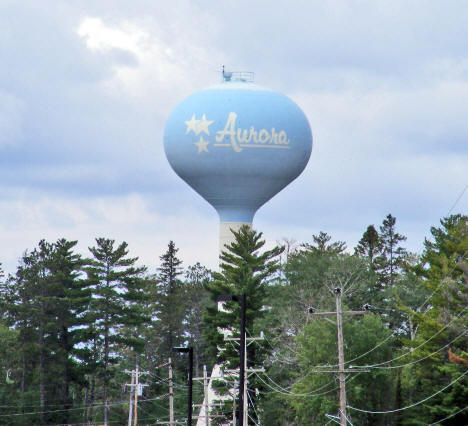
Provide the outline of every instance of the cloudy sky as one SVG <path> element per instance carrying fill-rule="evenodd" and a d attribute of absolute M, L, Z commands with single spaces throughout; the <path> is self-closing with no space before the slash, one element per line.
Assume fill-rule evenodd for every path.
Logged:
<path fill-rule="evenodd" d="M 198 261 L 212 268 L 217 264 L 218 217 L 215 211 L 172 172 L 165 158 L 162 142 L 165 121 L 174 107 L 189 94 L 220 81 L 220 69 L 255 71 L 255 82 L 288 95 L 305 111 L 314 132 L 314 145 L 311 160 L 299 178 L 258 211 L 253 225 L 273 244 L 283 238 L 307 241 L 321 230 L 353 247 L 369 224 L 379 225 L 389 212 L 396 216 L 398 231 L 408 236 L 406 247 L 417 252 L 432 226 L 449 213 L 468 212 L 468 43 L 467 33 L 468 5 L 465 1 L 293 0 L 226 0 L 219 2 L 204 0 L 146 0 L 54 1 L 0 0 L 0 261 L 8 272 L 13 272 L 24 249 L 33 249 L 41 238 L 53 241 L 60 237 L 79 240 L 79 251 L 85 254 L 98 235 L 128 241 L 131 253 L 154 271 L 170 239 L 174 240 L 186 265 Z"/>

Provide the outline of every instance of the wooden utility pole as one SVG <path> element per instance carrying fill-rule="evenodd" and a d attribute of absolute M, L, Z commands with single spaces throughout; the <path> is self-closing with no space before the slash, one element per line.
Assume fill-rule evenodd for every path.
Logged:
<path fill-rule="evenodd" d="M 169 417 L 170 425 L 174 425 L 174 409 L 173 400 L 174 396 L 173 391 L 173 372 L 172 361 L 170 357 L 169 360 L 168 366 L 169 392 Z"/>
<path fill-rule="evenodd" d="M 203 382 L 204 388 L 205 416 L 205 426 L 209 426 L 210 422 L 209 413 L 209 400 L 208 383 L 209 385 L 208 379 L 206 365 L 203 365 Z"/>
<path fill-rule="evenodd" d="M 237 398 L 233 397 L 233 426 L 236 426 L 237 422 L 236 417 L 236 399 Z"/>
<path fill-rule="evenodd" d="M 138 400 L 138 396 L 142 395 L 142 391 L 143 387 L 148 386 L 147 384 L 141 384 L 139 381 L 140 374 L 141 375 L 150 373 L 143 371 L 144 372 L 139 371 L 138 363 L 135 370 L 125 370 L 125 374 L 126 373 L 131 375 L 131 384 L 125 384 L 125 387 L 130 386 L 130 394 L 129 413 L 128 426 L 137 426 L 137 418 Z"/>
<path fill-rule="evenodd" d="M 337 289 L 336 294 L 337 329 L 338 341 L 338 357 L 339 375 L 340 397 L 340 424 L 346 426 L 347 422 L 346 417 L 346 391 L 345 384 L 344 361 L 343 339 L 342 322 L 341 297 L 342 296 L 341 289 Z"/>
<path fill-rule="evenodd" d="M 158 369 L 163 367 L 168 366 L 168 374 L 169 396 L 169 421 L 159 421 L 154 424 L 164 424 L 172 426 L 178 424 L 182 424 L 183 422 L 174 420 L 174 394 L 173 371 L 173 367 L 172 360 L 169 356 L 168 362 L 160 365 L 156 367 Z"/>
<path fill-rule="evenodd" d="M 137 426 L 138 403 L 139 383 L 139 368 L 137 363 L 136 367 L 135 376 L 134 399 L 134 409 L 133 426 Z"/>
<path fill-rule="evenodd" d="M 134 384 L 135 384 L 134 380 L 135 376 L 133 371 L 131 371 L 131 377 L 130 390 L 129 407 L 129 411 L 128 426 L 132 426 L 133 410 L 133 398 Z"/>
<path fill-rule="evenodd" d="M 204 422 L 205 426 L 209 426 L 211 424 L 210 420 L 210 416 L 209 389 L 209 382 L 207 372 L 206 365 L 203 365 L 203 377 L 194 377 L 193 380 L 198 380 L 203 381 L 204 391 L 204 397 L 203 404 L 194 404 L 195 407 L 202 407 L 202 409 L 199 415 L 193 417 L 197 419 L 197 425 L 201 424 L 199 419 L 204 418 Z"/>
<path fill-rule="evenodd" d="M 368 372 L 368 369 L 345 369 L 342 321 L 342 315 L 361 315 L 370 313 L 370 312 L 366 304 L 364 311 L 342 311 L 342 289 L 338 287 L 334 289 L 336 304 L 336 312 L 308 312 L 312 316 L 323 316 L 328 320 L 327 316 L 335 316 L 336 318 L 338 345 L 338 370 L 320 369 L 314 371 L 321 372 L 338 373 L 339 383 L 339 394 L 340 406 L 339 410 L 340 426 L 347 426 L 348 420 L 346 414 L 346 399 L 345 374 L 349 373 Z"/>
<path fill-rule="evenodd" d="M 157 366 L 157 369 L 168 366 L 168 374 L 169 396 L 169 421 L 161 422 L 156 423 L 159 424 L 166 424 L 173 425 L 179 423 L 174 420 L 174 402 L 173 404 L 174 399 L 173 378 L 173 367 L 172 360 L 169 356 L 168 362 Z"/>

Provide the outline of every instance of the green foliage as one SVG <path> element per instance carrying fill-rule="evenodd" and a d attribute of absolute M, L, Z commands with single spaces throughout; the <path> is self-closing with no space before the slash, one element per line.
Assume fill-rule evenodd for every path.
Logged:
<path fill-rule="evenodd" d="M 414 269 L 420 278 L 420 284 L 430 293 L 423 305 L 424 311 L 412 311 L 412 319 L 418 328 L 414 340 L 405 342 L 410 348 L 414 348 L 408 357 L 419 362 L 409 368 L 405 372 L 406 379 L 403 383 L 403 391 L 408 402 L 416 402 L 438 391 L 453 381 L 467 369 L 465 365 L 454 363 L 447 354 L 449 348 L 453 354 L 467 358 L 466 331 L 468 324 L 467 304 L 468 280 L 464 267 L 468 250 L 468 216 L 454 215 L 441 220 L 441 227 L 431 227 L 431 233 L 434 239 L 425 241 L 425 249 L 422 256 L 422 263 Z M 401 421 L 402 425 L 425 424 L 440 420 L 464 407 L 468 398 L 468 381 L 465 377 L 432 399 L 429 411 L 425 405 L 415 407 Z M 453 417 L 446 424 L 467 424 L 468 415 L 465 411 Z"/>
<path fill-rule="evenodd" d="M 123 242 L 114 248 L 115 240 L 97 237 L 96 246 L 88 248 L 93 256 L 86 270 L 93 297 L 91 301 L 89 315 L 90 322 L 87 331 L 89 342 L 88 348 L 91 365 L 90 375 L 92 380 L 102 380 L 104 405 L 104 424 L 108 419 L 108 411 L 109 387 L 113 376 L 111 367 L 119 361 L 121 348 L 130 348 L 138 352 L 143 350 L 143 341 L 137 328 L 149 320 L 140 306 L 145 300 L 145 289 L 146 283 L 141 276 L 147 268 L 134 266 L 138 258 L 128 258 L 127 242 Z"/>
<path fill-rule="evenodd" d="M 264 314 L 263 308 L 269 279 L 278 270 L 278 257 L 283 250 L 282 246 L 260 253 L 265 242 L 261 239 L 263 234 L 252 230 L 247 226 L 243 226 L 237 231 L 233 231 L 235 239 L 220 256 L 221 261 L 220 272 L 213 273 L 214 282 L 207 283 L 206 287 L 215 303 L 222 296 L 230 295 L 240 297 L 242 293 L 246 295 L 246 332 L 252 334 L 256 332 L 255 324 Z M 211 346 L 211 352 L 218 362 L 230 369 L 239 367 L 238 348 L 230 342 L 225 342 L 220 330 L 224 330 L 234 337 L 239 337 L 240 303 L 233 301 L 223 303 L 227 311 L 219 311 L 216 306 L 208 306 L 204 316 L 206 337 Z M 257 345 L 249 345 L 247 351 L 248 367 L 257 365 L 265 358 L 265 350 Z M 228 383 L 224 391 L 233 387 L 233 383 Z M 221 385 L 217 392 L 223 393 Z M 256 386 L 255 381 L 251 382 L 252 387 Z M 224 407 L 222 411 L 227 413 L 228 409 Z M 255 398 L 251 394 L 249 398 Z"/>
<path fill-rule="evenodd" d="M 388 286 L 393 287 L 398 272 L 400 271 L 406 252 L 404 248 L 400 246 L 400 243 L 406 240 L 406 237 L 396 232 L 396 218 L 389 214 L 388 214 L 380 227 L 380 232 L 379 236 L 382 247 L 382 254 L 384 258 L 382 272 L 380 273 L 381 281 L 384 287 Z"/>
<path fill-rule="evenodd" d="M 261 239 L 263 235 L 252 230 L 244 225 L 239 231 L 233 231 L 236 240 L 220 255 L 221 262 L 220 272 L 213 272 L 214 282 L 207 283 L 206 287 L 215 303 L 222 296 L 230 295 L 239 296 L 245 293 L 247 298 L 246 309 L 246 330 L 254 331 L 254 322 L 265 314 L 262 310 L 269 278 L 273 275 L 278 268 L 277 258 L 283 249 L 277 248 L 259 253 L 265 242 Z M 217 353 L 218 362 L 227 362 L 228 368 L 233 368 L 238 365 L 237 351 L 228 350 L 232 345 L 226 345 L 223 339 L 223 335 L 218 329 L 229 330 L 235 337 L 239 333 L 238 328 L 240 313 L 239 303 L 234 301 L 224 302 L 227 312 L 218 311 L 217 306 L 208 306 L 204 320 L 207 325 L 206 334 L 212 348 L 213 354 Z M 216 349 L 222 347 L 221 352 Z"/>
<path fill-rule="evenodd" d="M 403 299 L 413 306 L 422 300 L 423 292 L 419 291 L 412 273 L 410 273 L 411 267 L 417 260 L 417 256 L 407 252 L 400 244 L 407 239 L 396 231 L 396 218 L 390 214 L 383 220 L 379 234 L 373 225 L 369 225 L 355 249 L 355 255 L 367 260 L 372 279 L 372 284 L 368 290 L 368 300 L 372 307 L 381 314 L 387 325 L 398 334 L 412 334 L 413 326 L 410 319 L 397 308 Z"/>
<path fill-rule="evenodd" d="M 24 254 L 15 276 L 9 279 L 3 289 L 2 299 L 4 303 L 5 315 L 9 324 L 18 330 L 18 342 L 22 398 L 26 397 L 25 387 L 29 386 L 36 389 L 39 395 L 39 410 L 36 416 L 28 419 L 32 423 L 37 418 L 42 422 L 68 422 L 70 414 L 67 410 L 46 415 L 47 407 L 54 403 L 62 404 L 66 409 L 73 404 L 71 389 L 82 386 L 81 351 L 77 348 L 86 341 L 81 327 L 86 323 L 85 314 L 90 298 L 87 282 L 81 277 L 84 261 L 79 254 L 72 252 L 77 242 L 60 239 L 53 243 L 40 241 L 37 248 Z"/>
<path fill-rule="evenodd" d="M 287 310 L 291 305 L 296 319 L 304 323 L 309 308 L 327 310 L 331 309 L 334 305 L 333 299 L 329 296 L 335 287 L 342 287 L 349 298 L 348 302 L 351 307 L 360 309 L 364 303 L 371 303 L 370 298 L 375 281 L 374 275 L 369 271 L 367 262 L 359 257 L 326 249 L 320 250 L 308 245 L 303 245 L 301 249 L 290 255 L 285 268 L 285 274 L 290 301 L 284 305 Z"/>
<path fill-rule="evenodd" d="M 326 274 L 334 259 L 342 250 L 344 243 L 338 241 L 330 243 L 331 237 L 324 232 L 320 232 L 319 236 L 313 235 L 314 244 L 305 243 L 301 245 L 300 249 L 293 252 L 289 255 L 288 260 L 284 268 L 284 273 L 287 285 L 290 290 L 288 293 L 291 298 L 285 306 L 286 307 L 291 306 L 296 315 L 296 320 L 305 321 L 306 314 L 309 307 L 317 308 L 319 307 L 324 308 L 329 305 L 329 298 L 326 289 L 327 285 L 334 284 L 327 281 Z"/>
<path fill-rule="evenodd" d="M 381 269 L 381 264 L 383 260 L 382 254 L 382 242 L 380 237 L 378 233 L 373 225 L 369 225 L 358 244 L 355 248 L 355 254 L 368 259 L 371 270 L 375 272 Z"/>
<path fill-rule="evenodd" d="M 184 296 L 184 290 L 182 282 L 180 278 L 183 274 L 181 266 L 182 262 L 177 256 L 178 249 L 175 246 L 174 242 L 170 241 L 166 252 L 160 257 L 161 263 L 157 279 L 159 310 L 158 316 L 159 320 L 159 331 L 166 336 L 160 349 L 166 356 L 170 356 L 173 347 L 181 344 L 184 332 L 183 327 L 183 322 L 186 306 Z"/>
<path fill-rule="evenodd" d="M 309 322 L 297 339 L 299 346 L 299 363 L 300 371 L 293 387 L 293 393 L 305 396 L 292 396 L 288 399 L 295 410 L 298 423 L 302 425 L 326 425 L 329 420 L 324 414 L 337 415 L 339 405 L 337 394 L 338 383 L 331 373 L 316 373 L 317 366 L 326 365 L 336 369 L 337 359 L 336 326 L 322 319 L 314 319 Z M 391 348 L 388 343 L 382 344 L 376 349 L 371 351 L 376 345 L 386 340 L 389 334 L 378 315 L 369 314 L 358 320 L 353 320 L 345 323 L 343 332 L 345 341 L 345 361 L 360 357 L 356 362 L 360 365 L 374 364 L 391 357 Z M 347 395 L 349 405 L 360 407 L 364 406 L 371 411 L 375 409 L 384 410 L 392 407 L 393 387 L 393 380 L 391 374 L 385 370 L 374 369 L 369 373 L 360 373 L 350 374 L 347 383 Z M 354 424 L 365 425 L 388 425 L 388 418 L 353 412 L 349 414 Z M 346 367 L 351 368 L 353 362 Z"/>
<path fill-rule="evenodd" d="M 346 243 L 342 241 L 338 241 L 330 243 L 331 239 L 331 236 L 321 230 L 318 235 L 313 235 L 312 237 L 314 244 L 304 243 L 300 246 L 304 249 L 309 252 L 314 253 L 338 254 L 343 253 L 346 249 Z"/>
<path fill-rule="evenodd" d="M 185 274 L 185 280 L 184 284 L 185 292 L 185 301 L 186 307 L 184 325 L 185 323 L 185 333 L 188 337 L 189 343 L 194 349 L 194 371 L 198 377 L 201 373 L 201 364 L 211 366 L 212 362 L 207 352 L 208 343 L 205 339 L 203 317 L 203 313 L 209 306 L 213 306 L 206 288 L 212 280 L 212 276 L 211 272 L 199 263 L 196 264 L 188 267 Z"/>
<path fill-rule="evenodd" d="M 407 253 L 401 246 L 405 238 L 396 231 L 396 219 L 388 214 L 378 232 L 372 225 L 366 229 L 352 256 L 345 251 L 345 242 L 334 242 L 325 231 L 311 237 L 313 242 L 290 246 L 280 271 L 277 264 L 283 248 L 263 251 L 262 235 L 245 227 L 235 233 L 236 239 L 222 254 L 220 272 L 212 273 L 198 263 L 184 270 L 175 245 L 171 240 L 155 275 L 144 276 L 146 268 L 136 266 L 137 258 L 128 257 L 128 245 L 100 237 L 91 249 L 92 259 L 84 259 L 75 252 L 76 242 L 60 239 L 53 243 L 42 241 L 32 250 L 25 251 L 14 274 L 7 275 L 0 271 L 0 424 L 15 425 L 110 423 L 127 424 L 129 393 L 121 394 L 122 385 L 130 380 L 126 371 L 139 367 L 152 373 L 143 379 L 147 384 L 138 421 L 168 420 L 167 357 L 172 356 L 174 367 L 176 420 L 185 419 L 187 391 L 186 358 L 169 352 L 173 345 L 193 345 L 196 375 L 201 375 L 201 365 L 221 362 L 226 367 L 239 368 L 237 344 L 223 341 L 222 329 L 239 337 L 239 303 L 226 301 L 227 312 L 217 311 L 218 296 L 247 294 L 247 330 L 250 337 L 265 332 L 265 340 L 248 346 L 249 367 L 265 367 L 265 374 L 249 376 L 249 396 L 257 409 L 249 411 L 259 423 L 274 426 L 321 425 L 331 421 L 324 414 L 338 414 L 338 385 L 333 374 L 314 371 L 319 365 L 337 365 L 336 326 L 309 314 L 310 310 L 335 311 L 334 287 L 342 288 L 346 309 L 359 310 L 368 302 L 374 314 L 344 320 L 345 359 L 348 367 L 374 365 L 369 373 L 350 374 L 347 383 L 348 405 L 368 411 L 394 411 L 385 415 L 348 411 L 354 425 L 424 425 L 438 421 L 446 425 L 468 424 L 465 407 L 468 396 L 466 370 L 468 351 L 466 344 L 468 277 L 468 216 L 455 215 L 442 219 L 440 227 L 433 227 L 422 254 Z M 203 389 L 199 381 L 194 382 L 194 403 L 202 403 Z M 234 376 L 230 382 L 218 381 L 219 393 L 232 391 Z M 218 411 L 231 419 L 232 397 Z"/>
<path fill-rule="evenodd" d="M 17 401 L 19 396 L 18 387 L 21 371 L 17 368 L 20 364 L 19 350 L 20 350 L 19 334 L 18 330 L 11 329 L 1 322 L 0 323 L 0 384 L 0 415 L 4 415 L 13 412 L 16 408 Z M 6 424 L 1 417 L 0 418 L 0 424 Z"/>
<path fill-rule="evenodd" d="M 309 321 L 309 309 L 316 311 L 329 311 L 335 309 L 334 287 L 341 287 L 345 290 L 350 307 L 360 310 L 365 303 L 370 302 L 368 295 L 373 282 L 365 260 L 333 249 L 343 244 L 331 242 L 331 237 L 322 232 L 322 238 L 314 238 L 315 244 L 301 244 L 300 249 L 290 253 L 284 269 L 284 279 L 281 285 L 277 284 L 269 288 L 267 304 L 270 308 L 262 322 L 262 328 L 268 331 L 267 336 L 273 350 L 266 362 L 267 374 L 284 389 L 290 390 L 297 379 L 299 370 L 299 357 L 304 349 L 298 343 L 296 337 L 302 334 L 305 326 Z M 286 391 L 283 399 L 270 387 L 262 403 L 262 410 L 269 419 L 275 419 L 273 424 L 286 424 L 296 417 Z M 279 413 L 265 413 L 275 406 L 279 408 Z M 327 245 L 316 242 L 327 240 Z M 324 399 L 319 403 L 327 403 Z M 334 334 L 336 341 L 336 328 Z"/>

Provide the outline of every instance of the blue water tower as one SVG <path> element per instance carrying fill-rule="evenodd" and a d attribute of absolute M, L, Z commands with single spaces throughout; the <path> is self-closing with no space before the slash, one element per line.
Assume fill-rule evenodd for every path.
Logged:
<path fill-rule="evenodd" d="M 220 218 L 220 250 L 233 238 L 230 229 L 237 229 L 243 224 L 251 224 L 255 213 L 258 209 L 297 177 L 304 169 L 310 157 L 312 146 L 312 134 L 307 118 L 299 107 L 289 98 L 279 93 L 253 84 L 253 74 L 245 72 L 223 72 L 223 81 L 219 84 L 196 92 L 181 102 L 170 115 L 165 128 L 164 145 L 167 159 L 176 173 L 216 209 Z"/>

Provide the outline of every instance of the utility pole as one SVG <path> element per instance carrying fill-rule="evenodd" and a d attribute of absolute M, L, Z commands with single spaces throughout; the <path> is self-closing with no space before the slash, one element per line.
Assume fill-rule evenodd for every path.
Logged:
<path fill-rule="evenodd" d="M 244 352 L 243 369 L 239 368 L 239 383 L 240 381 L 240 376 L 243 372 L 244 383 L 243 390 L 243 398 L 239 398 L 239 404 L 242 403 L 243 404 L 242 409 L 243 410 L 239 409 L 239 421 L 241 425 L 248 426 L 248 398 L 247 393 L 248 375 L 249 373 L 264 372 L 264 368 L 256 369 L 252 368 L 248 368 L 247 363 L 247 346 L 251 343 L 255 341 L 264 340 L 263 333 L 262 331 L 260 337 L 246 337 L 244 332 L 244 339 L 240 338 L 233 338 L 225 337 L 224 340 L 227 341 L 238 341 L 242 346 L 242 341 L 244 345 L 244 350 L 239 352 Z M 237 373 L 237 370 L 225 370 L 231 374 L 233 373 Z M 239 387 L 239 393 L 241 388 Z"/>
<path fill-rule="evenodd" d="M 233 426 L 236 426 L 236 400 L 234 396 L 233 397 Z"/>
<path fill-rule="evenodd" d="M 139 371 L 138 363 L 135 370 L 125 370 L 125 373 L 131 374 L 131 383 L 124 385 L 130 387 L 130 396 L 129 415 L 128 426 L 137 426 L 138 396 L 142 395 L 142 388 L 149 385 L 143 384 L 139 382 L 139 377 L 144 374 L 149 374 L 149 372 L 143 371 Z M 133 420 L 133 425 L 131 424 Z"/>
<path fill-rule="evenodd" d="M 324 316 L 326 320 L 334 322 L 325 317 L 330 316 L 336 316 L 338 347 L 338 370 L 318 369 L 314 371 L 321 372 L 338 373 L 339 383 L 339 394 L 340 406 L 339 410 L 340 426 L 347 426 L 349 420 L 346 415 L 346 399 L 345 374 L 347 373 L 368 372 L 368 369 L 345 369 L 342 321 L 343 315 L 361 315 L 370 313 L 368 305 L 364 306 L 365 311 L 342 311 L 342 290 L 339 286 L 334 289 L 336 304 L 336 312 L 319 312 L 317 313 L 309 311 L 310 316 Z"/>
<path fill-rule="evenodd" d="M 169 356 L 168 362 L 157 366 L 156 368 L 159 369 L 163 367 L 168 366 L 168 374 L 169 396 L 169 421 L 161 422 L 156 423 L 158 424 L 166 424 L 173 425 L 179 423 L 174 420 L 174 402 L 173 404 L 174 399 L 173 378 L 173 367 L 172 360 Z"/>
<path fill-rule="evenodd" d="M 128 426 L 132 426 L 133 410 L 133 398 L 134 380 L 135 378 L 134 371 L 131 371 L 131 377 L 130 392 L 129 405 L 129 409 Z M 126 387 L 129 384 L 125 384 Z"/>
<path fill-rule="evenodd" d="M 155 368 L 159 368 L 158 369 L 163 367 L 168 366 L 168 374 L 169 396 L 169 421 L 158 421 L 154 424 L 161 424 L 173 426 L 179 424 L 186 424 L 186 422 L 178 421 L 174 421 L 174 395 L 173 372 L 173 367 L 172 360 L 169 356 L 168 362 L 160 365 Z"/>
<path fill-rule="evenodd" d="M 245 417 L 244 412 L 245 376 L 245 339 L 246 317 L 246 294 L 244 293 L 239 296 L 235 295 L 225 295 L 218 298 L 218 302 L 233 300 L 238 302 L 240 306 L 240 346 L 239 355 L 240 360 L 239 373 L 239 389 L 238 393 L 239 403 L 239 426 L 248 426 L 244 422 Z M 239 340 L 239 339 L 232 339 L 235 340 Z"/>
<path fill-rule="evenodd" d="M 204 417 L 204 422 L 205 426 L 210 426 L 209 398 L 209 391 L 208 393 L 209 383 L 207 373 L 206 365 L 203 365 L 203 377 L 193 377 L 193 380 L 202 380 L 204 388 L 204 397 L 203 404 L 194 404 L 195 407 L 202 407 L 202 409 L 199 416 L 194 416 L 197 420 L 198 418 L 197 425 L 200 424 L 200 419 Z"/>
<path fill-rule="evenodd" d="M 169 358 L 168 369 L 169 389 L 169 417 L 170 425 L 174 425 L 174 412 L 173 397 L 174 399 L 173 390 L 173 371 L 172 362 L 171 358 Z"/>
<path fill-rule="evenodd" d="M 209 426 L 210 422 L 209 413 L 209 407 L 208 382 L 209 384 L 208 379 L 206 365 L 204 365 L 203 368 L 203 382 L 204 388 L 205 416 L 205 426 Z"/>
<path fill-rule="evenodd" d="M 136 365 L 135 378 L 134 398 L 134 411 L 133 426 L 137 426 L 138 403 L 139 383 L 139 369 L 138 364 Z"/>
<path fill-rule="evenodd" d="M 203 380 L 204 386 L 204 399 L 203 404 L 193 404 L 194 407 L 201 407 L 202 409 L 199 415 L 194 416 L 195 419 L 197 419 L 197 426 L 204 426 L 211 425 L 211 420 L 216 417 L 221 418 L 226 417 L 221 414 L 214 414 L 210 413 L 210 408 L 214 405 L 222 405 L 222 403 L 210 403 L 210 391 L 209 393 L 210 385 L 210 380 L 217 379 L 225 379 L 224 371 L 220 370 L 220 375 L 213 375 L 210 377 L 208 377 L 206 367 L 204 364 L 204 373 L 203 377 L 194 377 L 193 380 Z M 233 398 L 234 404 L 235 407 L 235 395 L 229 392 Z M 212 370 L 216 372 L 216 369 Z"/>

